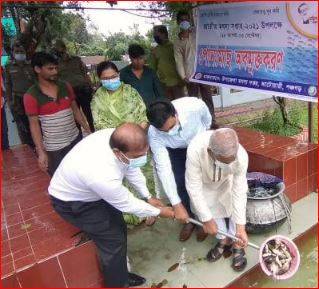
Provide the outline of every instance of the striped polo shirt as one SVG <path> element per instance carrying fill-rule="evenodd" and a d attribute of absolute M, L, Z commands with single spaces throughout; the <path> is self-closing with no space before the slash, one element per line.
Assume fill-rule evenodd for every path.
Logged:
<path fill-rule="evenodd" d="M 62 81 L 57 81 L 58 89 L 58 95 L 56 100 L 49 96 L 43 93 L 37 83 L 28 89 L 24 96 L 24 103 L 26 114 L 29 116 L 38 116 L 41 124 L 44 146 L 47 151 L 56 151 L 62 149 L 70 144 L 78 136 L 79 131 L 76 125 L 71 104 L 74 99 L 75 101 L 75 94 L 70 84 Z"/>

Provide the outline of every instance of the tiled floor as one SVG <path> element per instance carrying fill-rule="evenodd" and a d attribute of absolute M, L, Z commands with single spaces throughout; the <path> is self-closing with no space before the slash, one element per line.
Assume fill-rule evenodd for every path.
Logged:
<path fill-rule="evenodd" d="M 52 209 L 47 192 L 49 177 L 38 169 L 35 154 L 26 146 L 20 146 L 3 153 L 3 163 L 1 213 L 1 229 L 2 233 L 1 254 L 2 287 L 101 287 L 101 275 L 94 246 L 91 242 L 75 247 L 78 238 L 72 237 L 78 230 L 61 219 Z M 256 171 L 263 169 L 272 174 L 282 176 L 287 184 L 287 192 L 290 197 L 295 196 L 294 201 L 317 188 L 317 146 L 305 144 L 281 137 L 273 138 L 256 132 L 254 136 L 243 129 L 238 129 L 241 141 L 250 153 L 250 169 Z M 166 267 L 161 269 L 162 264 L 168 265 L 179 252 L 180 245 L 175 238 L 168 238 L 168 228 L 177 234 L 179 225 L 160 222 L 158 226 L 130 233 L 130 251 L 133 256 L 133 267 L 152 280 L 160 282 Z M 188 280 L 188 285 L 205 287 L 212 279 L 205 274 L 209 274 L 210 267 L 200 269 L 202 265 L 198 265 L 190 274 L 192 282 Z M 192 241 L 187 243 L 189 252 L 199 252 L 198 244 Z M 306 223 L 308 217 L 313 224 L 312 215 L 317 211 L 313 211 L 302 219 Z M 176 279 L 170 286 L 179 286 L 180 279 Z M 299 225 L 298 232 L 304 228 Z M 154 259 L 158 265 L 154 266 Z"/>
<path fill-rule="evenodd" d="M 71 236 L 79 230 L 67 223 L 54 212 L 49 200 L 47 189 L 49 181 L 49 177 L 44 173 L 39 170 L 34 153 L 26 146 L 20 146 L 3 153 L 3 174 L 1 212 L 2 250 L 1 259 L 2 277 L 9 275 L 15 272 L 25 271 L 24 269 L 69 249 L 74 248 L 75 239 Z M 22 281 L 26 273 L 21 274 Z"/>

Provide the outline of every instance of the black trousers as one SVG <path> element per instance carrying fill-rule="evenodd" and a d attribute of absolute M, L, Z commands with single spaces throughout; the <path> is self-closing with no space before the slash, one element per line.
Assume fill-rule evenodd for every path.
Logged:
<path fill-rule="evenodd" d="M 18 112 L 17 111 L 12 105 L 10 108 L 13 118 L 13 119 L 16 124 L 19 136 L 22 144 L 26 144 L 33 148 L 35 147 L 32 137 L 30 129 L 29 122 L 27 115 L 22 111 Z"/>
<path fill-rule="evenodd" d="M 48 159 L 48 174 L 52 177 L 54 173 L 63 159 L 70 150 L 82 139 L 82 136 L 79 132 L 79 134 L 77 137 L 72 143 L 65 147 L 60 150 L 56 151 L 47 151 Z"/>
<path fill-rule="evenodd" d="M 195 83 L 190 82 L 190 83 L 187 84 L 188 95 L 193 97 L 197 97 L 201 96 L 202 100 L 204 101 L 208 108 L 212 116 L 212 122 L 215 122 L 215 115 L 214 104 L 212 98 L 213 93 L 212 91 L 212 87 L 208 85 Z"/>
<path fill-rule="evenodd" d="M 85 86 L 78 86 L 73 88 L 76 96 L 76 101 L 78 105 L 82 110 L 86 118 L 91 130 L 91 133 L 95 131 L 93 122 L 93 118 L 91 108 L 91 103 L 93 91 L 91 87 L 87 85 L 88 86 L 84 85 Z"/>
<path fill-rule="evenodd" d="M 177 191 L 182 203 L 190 216 L 190 217 L 194 217 L 194 214 L 191 212 L 189 195 L 188 195 L 185 184 L 186 157 L 187 149 L 188 148 L 181 148 L 175 149 L 167 148 L 169 155 L 177 187 Z"/>
<path fill-rule="evenodd" d="M 7 120 L 6 115 L 5 104 L 3 104 L 3 106 L 1 109 L 1 136 L 2 134 L 1 141 L 1 148 L 2 150 L 6 150 L 9 149 L 9 145 L 8 130 Z"/>
<path fill-rule="evenodd" d="M 62 201 L 51 196 L 52 204 L 56 212 L 64 219 L 86 233 L 90 237 L 97 247 L 101 263 L 102 270 L 104 278 L 105 287 L 117 288 L 128 287 L 127 251 L 127 228 L 121 212 L 113 207 L 103 200 L 92 202 L 86 202 L 72 201 L 68 202 Z"/>

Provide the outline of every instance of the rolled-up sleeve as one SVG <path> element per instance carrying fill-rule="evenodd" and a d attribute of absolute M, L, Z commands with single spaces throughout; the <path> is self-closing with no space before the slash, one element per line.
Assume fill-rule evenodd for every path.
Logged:
<path fill-rule="evenodd" d="M 193 206 L 196 212 L 196 214 L 200 221 L 206 222 L 212 219 L 212 214 L 206 201 L 204 197 L 203 192 L 202 185 L 203 187 L 202 178 L 202 170 L 201 170 L 199 158 L 196 151 L 195 152 L 192 143 L 188 148 L 187 152 L 185 180 L 186 188 Z"/>
<path fill-rule="evenodd" d="M 107 182 L 102 178 L 96 178 L 88 184 L 88 187 L 108 203 L 120 211 L 126 213 L 130 213 L 136 215 L 140 217 L 155 216 L 159 216 L 160 210 L 141 200 L 137 198 L 126 188 L 120 183 L 116 179 L 112 182 Z"/>
<path fill-rule="evenodd" d="M 200 107 L 200 113 L 202 121 L 207 130 L 210 129 L 212 121 L 212 116 L 207 106 L 204 101 L 200 100 L 199 99 Z"/>
<path fill-rule="evenodd" d="M 149 140 L 151 151 L 152 151 L 156 169 L 164 191 L 173 206 L 181 202 L 177 192 L 177 188 L 168 152 L 166 148 L 156 136 L 149 133 Z"/>
<path fill-rule="evenodd" d="M 248 166 L 248 155 L 246 151 L 240 146 L 238 155 L 239 161 L 239 165 L 234 174 L 233 179 L 232 192 L 231 190 L 232 198 L 232 217 L 235 223 L 241 225 L 246 225 L 246 213 L 247 195 L 248 187 L 246 175 Z"/>

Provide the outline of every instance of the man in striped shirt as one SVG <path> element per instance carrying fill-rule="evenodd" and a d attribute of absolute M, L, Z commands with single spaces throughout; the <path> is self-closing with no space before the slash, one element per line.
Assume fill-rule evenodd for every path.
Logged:
<path fill-rule="evenodd" d="M 76 125 L 75 121 L 79 123 L 87 133 L 90 133 L 90 128 L 75 102 L 75 95 L 71 86 L 67 82 L 58 81 L 58 60 L 52 55 L 42 52 L 34 53 L 31 63 L 38 80 L 24 95 L 24 103 L 26 114 L 28 115 L 32 137 L 35 145 L 38 156 L 38 163 L 41 170 L 46 171 L 52 176 L 65 155 L 69 152 L 74 145 L 81 140 L 81 135 Z"/>

